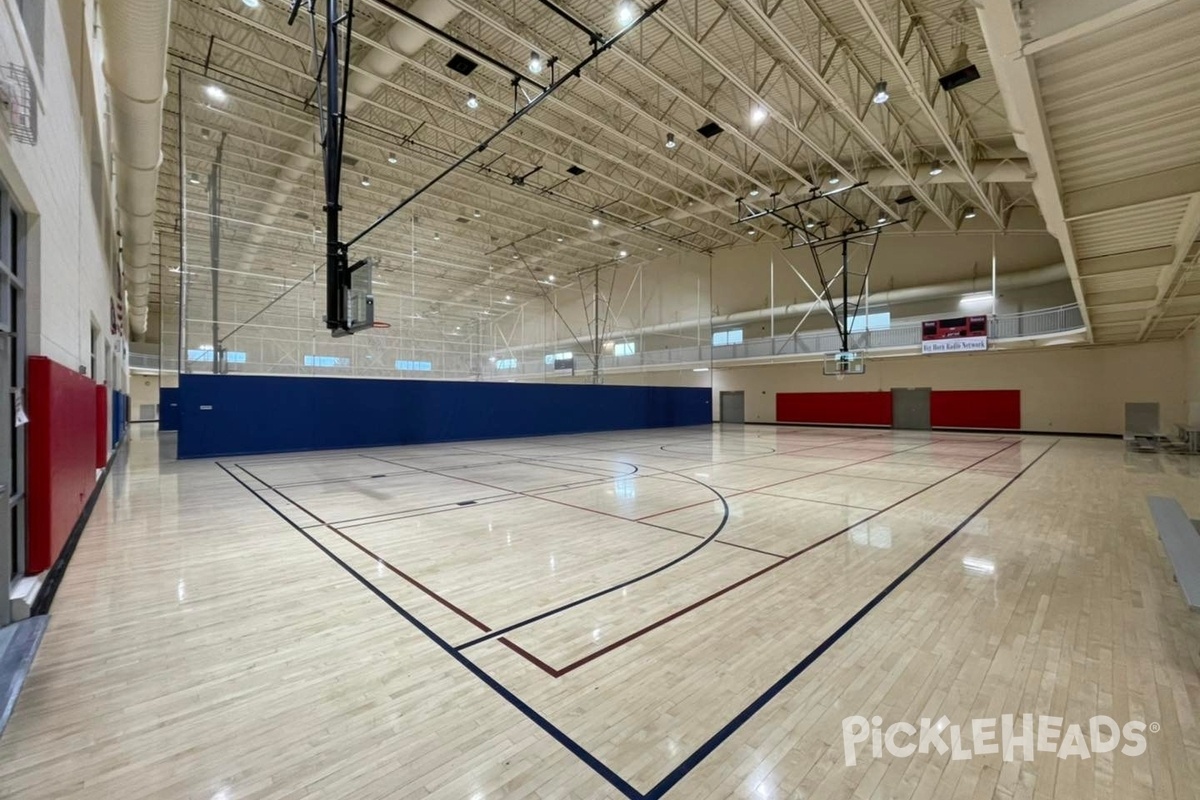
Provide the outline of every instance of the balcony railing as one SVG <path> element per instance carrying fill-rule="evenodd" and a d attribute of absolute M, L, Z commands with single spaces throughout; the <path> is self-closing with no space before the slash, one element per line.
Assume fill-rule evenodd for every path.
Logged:
<path fill-rule="evenodd" d="M 601 356 L 600 367 L 602 372 L 707 364 L 708 362 L 769 361 L 779 359 L 792 361 L 819 360 L 839 350 L 841 345 L 837 332 L 833 329 L 746 340 L 738 344 L 713 346 L 707 344 L 652 350 L 628 356 Z M 1082 316 L 1077 305 L 1071 304 L 1048 309 L 989 317 L 989 340 L 999 342 L 1084 332 Z M 899 320 L 884 329 L 860 331 L 849 336 L 849 347 L 853 350 L 898 353 L 908 350 L 918 352 L 921 344 L 922 320 Z M 492 379 L 554 374 L 550 367 L 537 362 L 521 363 L 516 369 L 498 370 L 487 377 Z M 576 370 L 590 370 L 592 366 L 588 356 L 576 356 Z"/>

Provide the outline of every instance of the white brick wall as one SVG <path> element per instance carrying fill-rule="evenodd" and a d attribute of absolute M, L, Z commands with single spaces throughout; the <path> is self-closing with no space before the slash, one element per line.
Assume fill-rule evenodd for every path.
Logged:
<path fill-rule="evenodd" d="M 90 137 L 79 103 L 91 103 L 91 117 L 104 105 L 104 98 L 95 96 L 100 74 L 99 40 L 94 38 L 95 0 L 78 3 L 44 2 L 43 61 L 40 71 L 39 135 L 36 147 L 11 141 L 0 125 L 0 177 L 8 186 L 29 218 L 27 308 L 28 354 L 43 355 L 74 369 L 91 363 L 91 325 L 96 324 L 102 333 L 94 378 L 122 390 L 127 384 L 123 365 L 115 371 L 104 360 L 104 343 L 108 343 L 114 352 L 123 353 L 121 337 L 110 334 L 110 299 L 114 294 L 102 231 L 92 200 Z M 0 0 L 0 65 L 24 64 L 37 71 L 15 0 Z M 80 91 L 73 76 L 73 69 L 81 69 Z M 64 20 L 63 9 L 78 16 Z"/>

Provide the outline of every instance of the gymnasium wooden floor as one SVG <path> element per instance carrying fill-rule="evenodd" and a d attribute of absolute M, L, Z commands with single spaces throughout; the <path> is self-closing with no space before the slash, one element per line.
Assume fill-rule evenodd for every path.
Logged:
<path fill-rule="evenodd" d="M 99 502 L 55 601 L 48 633 L 0 748 L 0 796 L 26 798 L 641 798 L 1192 798 L 1200 796 L 1200 616 L 1186 610 L 1145 508 L 1146 494 L 1172 494 L 1200 518 L 1200 459 L 1126 454 L 1118 440 L 733 426 L 646 431 L 178 463 L 150 428 L 137 427 Z M 864 742 L 852 767 L 844 763 L 843 718 L 879 715 L 885 724 L 945 716 L 955 724 L 1025 712 L 1084 724 L 1097 713 L 1151 725 L 1145 754 L 1003 761 L 1000 755 L 875 757 Z"/>

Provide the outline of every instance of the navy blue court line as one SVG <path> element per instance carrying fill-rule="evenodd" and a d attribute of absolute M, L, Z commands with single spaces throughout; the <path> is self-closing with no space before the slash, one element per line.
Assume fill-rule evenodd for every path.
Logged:
<path fill-rule="evenodd" d="M 544 619 L 570 609 L 584 603 L 637 582 L 638 582 L 678 563 L 691 555 L 708 544 L 720 534 L 727 523 L 729 518 L 730 512 L 727 499 L 714 488 L 687 475 L 668 470 L 660 470 L 663 472 L 685 478 L 701 485 L 713 492 L 720 498 L 724 508 L 724 512 L 723 517 L 717 529 L 694 548 L 673 561 L 663 565 L 653 571 L 631 579 L 615 586 L 605 589 L 554 608 L 549 609 L 534 616 L 513 623 L 503 628 L 492 631 L 475 639 L 466 642 L 459 645 L 458 649 L 465 649 L 502 636 L 515 630 L 540 621 Z M 651 523 L 646 523 L 638 519 L 638 524 L 646 524 L 652 527 L 662 528 L 662 526 Z M 767 555 L 773 555 L 787 560 L 788 557 L 766 552 L 760 551 Z M 835 535 L 839 535 L 852 527 L 855 527 L 863 521 L 858 522 Z M 801 480 L 810 475 L 798 475 L 796 480 Z M 884 511 L 890 509 L 882 509 L 877 511 L 872 516 L 876 516 Z M 980 463 L 997 454 L 994 453 L 976 463 Z M 926 489 L 941 482 L 941 481 L 926 485 Z M 385 462 L 396 465 L 404 466 L 396 462 Z M 813 474 L 833 474 L 833 471 L 826 473 L 810 473 Z M 963 468 L 960 472 L 964 471 L 968 468 Z M 757 458 L 760 456 L 754 456 L 751 458 Z M 737 494 L 745 494 L 743 491 Z M 841 466 L 835 469 L 842 469 Z M 908 452 L 906 450 L 898 452 Z M 372 458 L 370 455 L 365 457 Z M 669 531 L 674 529 L 665 529 Z M 870 458 L 865 461 L 870 461 Z M 654 477 L 653 475 L 647 477 Z M 925 491 L 923 489 L 918 491 Z M 1003 452 L 1003 450 L 997 452 Z"/>
<path fill-rule="evenodd" d="M 644 800 L 657 800 L 672 788 L 702 761 L 825 653 L 912 574 L 960 532 L 998 497 L 1057 444 L 1056 440 L 1016 475 L 1011 478 L 956 527 L 935 544 L 803 659 L 711 737 L 643 796 Z"/>
<path fill-rule="evenodd" d="M 1012 477 L 959 524 L 873 598 L 808 655 L 716 733 L 645 794 L 640 793 L 619 775 L 463 655 L 346 563 L 220 463 L 216 464 L 336 563 L 501 696 L 631 800 L 657 800 L 681 781 L 684 777 L 835 644 L 894 590 L 1048 453 L 1060 440 L 1055 441 Z M 1004 449 L 1020 443 L 1020 438 Z"/>
<path fill-rule="evenodd" d="M 723 505 L 723 516 L 716 529 L 693 548 L 649 571 L 633 577 L 625 581 L 577 599 L 506 627 L 492 631 L 485 635 L 469 641 L 458 646 L 459 650 L 502 636 L 514 629 L 528 625 L 616 591 L 660 573 L 680 563 L 711 543 L 723 530 L 729 519 L 730 511 L 726 498 L 714 488 L 689 476 L 669 472 L 702 486 L 712 492 Z M 395 462 L 388 461 L 372 456 L 363 456 L 399 466 L 410 466 Z M 543 495 L 524 495 L 537 499 Z M 424 470 L 436 475 L 441 474 L 430 470 Z"/>
<path fill-rule="evenodd" d="M 643 795 L 613 770 L 594 756 L 512 692 L 462 654 L 414 616 L 283 513 L 223 465 L 218 463 L 218 467 L 249 491 L 275 513 L 348 573 L 474 675 L 533 722 L 545 731 L 630 800 L 643 800 Z"/>

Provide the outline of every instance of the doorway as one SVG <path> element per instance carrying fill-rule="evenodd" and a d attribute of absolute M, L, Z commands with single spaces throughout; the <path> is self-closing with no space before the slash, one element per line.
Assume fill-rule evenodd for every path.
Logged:
<path fill-rule="evenodd" d="M 11 621 L 10 593 L 13 582 L 21 578 L 25 570 L 26 518 L 25 496 L 26 480 L 26 418 L 24 409 L 26 368 L 25 306 L 24 283 L 26 275 L 26 219 L 5 185 L 0 181 L 0 451 L 3 455 L 0 464 L 0 577 L 5 592 L 0 598 L 0 627 Z"/>
<path fill-rule="evenodd" d="M 744 391 L 731 392 L 723 391 L 719 395 L 720 403 L 720 423 L 741 424 L 745 423 L 744 410 Z"/>
<path fill-rule="evenodd" d="M 892 389 L 892 426 L 896 429 L 919 430 L 931 430 L 931 414 L 930 410 L 931 394 L 931 387 L 919 388 Z"/>

